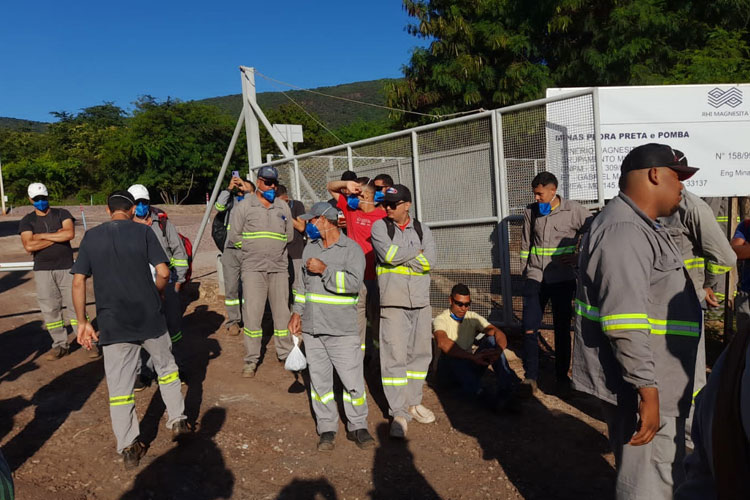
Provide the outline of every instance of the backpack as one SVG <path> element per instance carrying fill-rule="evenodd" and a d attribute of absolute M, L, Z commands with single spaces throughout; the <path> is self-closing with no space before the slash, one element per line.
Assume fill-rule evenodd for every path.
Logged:
<path fill-rule="evenodd" d="M 185 275 L 185 283 L 190 283 L 192 273 L 193 251 L 192 243 L 189 238 L 178 232 L 178 235 L 185 249 L 187 256 L 188 269 Z M 166 212 L 156 207 L 151 207 L 152 212 L 156 214 L 158 218 L 158 223 L 164 237 L 166 240 L 166 223 L 168 220 L 168 216 Z"/>
<path fill-rule="evenodd" d="M 234 196 L 231 196 L 224 211 L 217 213 L 213 221 L 211 235 L 219 250 L 223 252 L 228 232 L 227 227 L 229 224 L 229 215 L 234 203 Z"/>

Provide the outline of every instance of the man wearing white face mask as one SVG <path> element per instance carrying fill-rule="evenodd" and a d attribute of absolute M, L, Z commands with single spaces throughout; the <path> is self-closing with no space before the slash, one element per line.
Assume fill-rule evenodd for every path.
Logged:
<path fill-rule="evenodd" d="M 276 187 L 278 183 L 278 170 L 271 166 L 265 166 L 259 169 L 257 176 L 257 186 L 254 195 L 249 195 L 235 207 L 230 217 L 230 226 L 227 236 L 227 245 L 241 246 L 242 283 L 245 291 L 244 318 L 244 340 L 246 351 L 243 377 L 250 378 L 255 376 L 260 355 L 262 332 L 261 323 L 266 301 L 270 303 L 273 319 L 276 354 L 279 361 L 285 360 L 292 347 L 292 341 L 287 328 L 290 316 L 289 307 L 288 259 L 287 244 L 292 241 L 295 231 L 291 212 L 287 203 L 282 200 L 276 200 Z"/>

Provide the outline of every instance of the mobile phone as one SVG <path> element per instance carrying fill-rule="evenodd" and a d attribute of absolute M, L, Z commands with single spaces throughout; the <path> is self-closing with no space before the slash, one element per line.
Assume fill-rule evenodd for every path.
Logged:
<path fill-rule="evenodd" d="M 239 171 L 233 171 L 232 173 L 232 177 L 240 177 Z"/>

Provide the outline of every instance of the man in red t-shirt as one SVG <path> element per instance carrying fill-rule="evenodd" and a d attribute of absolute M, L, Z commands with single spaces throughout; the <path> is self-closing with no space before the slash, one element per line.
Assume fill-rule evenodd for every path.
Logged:
<path fill-rule="evenodd" d="M 371 240 L 371 229 L 374 222 L 387 216 L 383 208 L 377 207 L 374 201 L 375 187 L 369 178 L 360 178 L 355 181 L 333 181 L 328 183 L 327 189 L 337 201 L 337 208 L 343 212 L 346 222 L 347 236 L 359 244 L 365 255 L 366 265 L 365 269 L 364 282 L 360 290 L 357 310 L 361 344 L 361 348 L 364 352 L 368 343 L 372 346 L 372 338 L 378 338 L 379 332 L 379 315 L 380 309 L 379 292 L 375 270 L 375 255 Z M 368 318 L 372 327 L 373 336 L 367 342 L 366 329 Z M 366 354 L 366 359 L 372 357 Z M 342 192 L 349 192 L 348 196 Z"/>

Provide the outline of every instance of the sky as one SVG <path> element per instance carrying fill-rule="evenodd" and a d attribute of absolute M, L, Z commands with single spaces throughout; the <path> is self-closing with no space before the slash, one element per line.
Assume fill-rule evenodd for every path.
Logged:
<path fill-rule="evenodd" d="M 188 100 L 241 93 L 239 65 L 250 66 L 271 77 L 306 88 L 401 76 L 401 67 L 408 62 L 412 48 L 426 42 L 408 34 L 404 28 L 411 21 L 399 0 L 342 1 L 298 0 L 232 1 L 212 0 L 96 2 L 86 0 L 69 2 L 43 0 L 31 2 L 4 2 L 0 35 L 0 116 L 52 122 L 51 111 L 77 112 L 86 107 L 109 101 L 129 110 L 138 96 L 147 94 L 163 99 L 170 97 Z M 256 77 L 257 92 L 286 90 Z"/>

